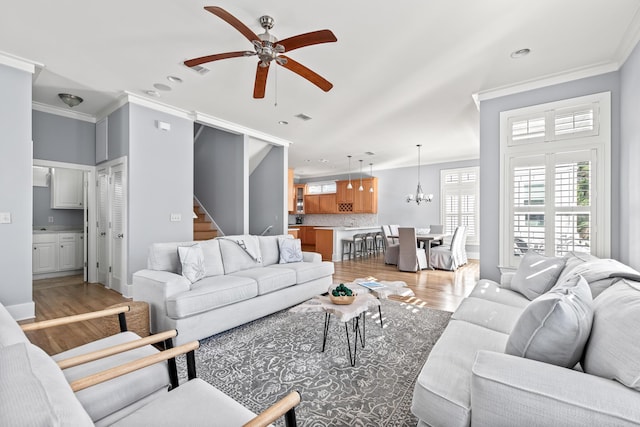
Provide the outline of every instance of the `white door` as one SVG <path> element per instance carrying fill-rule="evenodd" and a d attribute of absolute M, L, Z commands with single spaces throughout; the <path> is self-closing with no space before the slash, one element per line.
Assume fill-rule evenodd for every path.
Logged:
<path fill-rule="evenodd" d="M 109 173 L 108 169 L 102 169 L 98 171 L 97 184 L 98 189 L 97 200 L 97 231 L 96 235 L 97 241 L 97 281 L 108 288 L 110 287 L 109 278 L 109 267 L 110 263 L 109 246 L 109 239 L 107 236 L 109 229 Z"/>
<path fill-rule="evenodd" d="M 126 230 L 126 170 L 124 164 L 119 164 L 111 168 L 110 179 L 110 192 L 109 196 L 110 206 L 111 230 L 110 242 L 111 244 L 111 272 L 110 277 L 111 287 L 120 293 L 125 294 L 127 282 L 126 275 L 126 238 L 125 234 Z"/>

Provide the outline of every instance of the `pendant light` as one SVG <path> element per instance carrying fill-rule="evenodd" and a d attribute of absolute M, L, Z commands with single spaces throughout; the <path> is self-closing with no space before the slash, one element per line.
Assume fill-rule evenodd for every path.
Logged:
<path fill-rule="evenodd" d="M 373 164 L 374 163 L 371 163 L 369 164 L 370 168 L 370 175 L 372 179 L 373 177 L 372 168 Z M 373 185 L 373 180 L 371 180 L 371 185 L 369 191 L 369 192 L 373 193 L 374 192 Z"/>
<path fill-rule="evenodd" d="M 352 156 L 350 155 L 348 155 L 349 163 L 349 180 L 348 184 L 346 188 L 349 190 L 353 189 L 353 187 L 351 181 L 351 160 Z"/>
<path fill-rule="evenodd" d="M 358 189 L 358 191 L 363 191 L 364 189 L 362 183 L 362 166 L 363 160 L 359 160 L 360 164 L 360 185 Z"/>
<path fill-rule="evenodd" d="M 433 194 L 424 195 L 420 181 L 420 156 L 421 144 L 418 144 L 418 180 L 416 192 L 415 196 L 412 194 L 407 195 L 406 198 L 407 203 L 415 201 L 419 206 L 421 202 L 431 202 L 433 198 Z"/>

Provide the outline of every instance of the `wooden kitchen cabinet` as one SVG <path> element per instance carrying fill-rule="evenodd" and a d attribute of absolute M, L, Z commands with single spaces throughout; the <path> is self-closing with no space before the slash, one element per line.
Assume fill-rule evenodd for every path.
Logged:
<path fill-rule="evenodd" d="M 320 195 L 304 195 L 304 204 L 305 214 L 316 214 L 320 213 Z"/>
<path fill-rule="evenodd" d="M 316 242 L 315 229 L 313 226 L 299 226 L 299 230 L 298 234 L 302 245 L 307 245 L 315 247 Z"/>
<path fill-rule="evenodd" d="M 294 214 L 305 214 L 305 205 L 304 200 L 306 192 L 306 184 L 294 184 L 294 194 L 293 198 L 294 208 Z"/>
<path fill-rule="evenodd" d="M 336 201 L 338 204 L 343 203 L 354 203 L 354 192 L 357 191 L 357 188 L 348 189 L 347 187 L 349 183 L 348 179 L 347 181 L 336 181 Z M 353 186 L 353 181 L 352 184 Z"/>
<path fill-rule="evenodd" d="M 336 193 L 332 193 L 330 194 L 321 194 L 319 198 L 319 205 L 320 213 L 326 214 L 330 214 L 337 213 Z"/>
<path fill-rule="evenodd" d="M 377 196 L 378 191 L 377 186 L 377 178 L 373 177 L 374 178 L 367 178 L 362 180 L 363 191 L 356 190 L 354 199 L 353 210 L 354 213 L 377 213 L 377 207 L 378 203 Z M 373 187 L 373 192 L 369 191 Z"/>

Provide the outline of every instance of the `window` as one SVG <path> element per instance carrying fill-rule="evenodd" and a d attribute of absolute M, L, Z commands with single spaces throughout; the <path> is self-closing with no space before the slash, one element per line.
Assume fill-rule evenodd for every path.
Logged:
<path fill-rule="evenodd" d="M 336 193 L 336 181 L 330 182 L 315 182 L 307 183 L 307 187 L 306 194 L 317 194 L 332 193 Z"/>
<path fill-rule="evenodd" d="M 479 244 L 478 226 L 479 222 L 478 204 L 479 184 L 479 167 L 472 167 L 470 168 L 441 170 L 441 198 L 443 202 L 441 205 L 441 219 L 445 233 L 452 235 L 458 225 L 463 225 L 467 227 L 467 243 L 474 245 Z"/>
<path fill-rule="evenodd" d="M 610 181 L 610 93 L 591 96 L 501 113 L 501 166 L 500 259 L 503 267 L 516 267 L 524 254 L 531 249 L 546 255 L 562 256 L 569 252 L 584 252 L 607 257 L 610 250 Z"/>

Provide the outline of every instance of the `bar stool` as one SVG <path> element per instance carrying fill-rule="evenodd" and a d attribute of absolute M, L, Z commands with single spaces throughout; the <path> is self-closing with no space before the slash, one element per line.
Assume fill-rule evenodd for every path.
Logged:
<path fill-rule="evenodd" d="M 356 234 L 351 237 L 342 239 L 342 250 L 341 259 L 344 259 L 344 255 L 348 254 L 350 261 L 353 255 L 354 260 L 359 253 L 362 256 L 363 251 L 362 248 L 364 244 L 364 239 L 363 234 Z"/>

